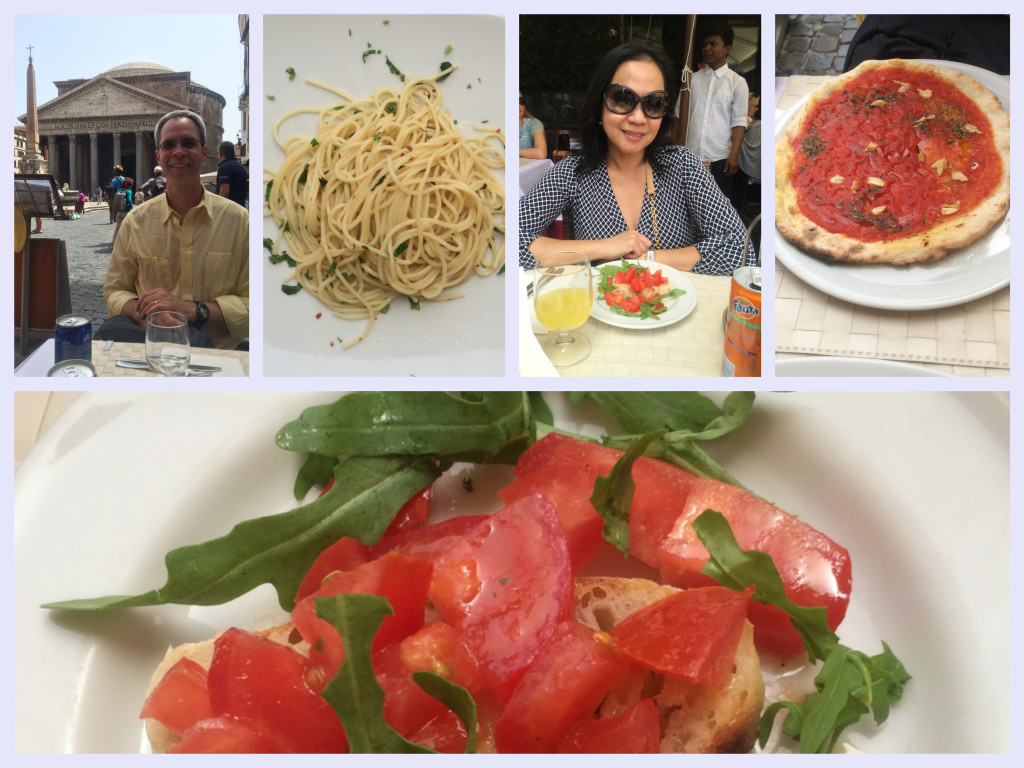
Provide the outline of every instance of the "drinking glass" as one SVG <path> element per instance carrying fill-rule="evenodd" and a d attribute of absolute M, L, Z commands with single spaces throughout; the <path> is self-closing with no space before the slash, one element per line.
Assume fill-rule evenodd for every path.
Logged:
<path fill-rule="evenodd" d="M 189 325 L 186 317 L 179 313 L 168 311 L 159 311 L 148 315 L 146 319 L 146 356 L 151 368 L 162 376 L 177 376 L 184 372 L 190 361 Z"/>
<path fill-rule="evenodd" d="M 571 333 L 586 321 L 590 314 L 593 302 L 593 284 L 590 262 L 585 254 L 572 251 L 560 251 L 536 259 L 533 289 L 534 307 L 538 321 L 545 327 L 558 333 L 545 335 L 540 345 L 556 367 L 569 367 L 585 360 L 591 352 L 591 341 L 581 332 Z"/>

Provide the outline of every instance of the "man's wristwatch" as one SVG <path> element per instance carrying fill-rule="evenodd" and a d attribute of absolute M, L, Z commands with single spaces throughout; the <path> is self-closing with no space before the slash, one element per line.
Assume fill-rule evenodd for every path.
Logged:
<path fill-rule="evenodd" d="M 646 251 L 645 260 L 651 262 L 656 262 L 655 253 L 656 253 L 654 248 L 651 248 Z"/>
<path fill-rule="evenodd" d="M 198 328 L 200 328 L 210 319 L 210 312 L 208 307 L 202 302 L 194 302 L 196 305 L 196 312 L 197 318 L 193 325 Z"/>

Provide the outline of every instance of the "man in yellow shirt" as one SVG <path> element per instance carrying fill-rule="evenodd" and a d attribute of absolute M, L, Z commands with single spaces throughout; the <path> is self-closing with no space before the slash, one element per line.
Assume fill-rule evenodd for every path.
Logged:
<path fill-rule="evenodd" d="M 207 153 L 205 125 L 200 116 L 185 109 L 169 113 L 158 122 L 155 133 L 157 163 L 163 168 L 166 180 L 166 192 L 132 211 L 123 223 L 115 243 L 104 286 L 104 297 L 110 317 L 97 332 L 97 338 L 144 342 L 146 316 L 159 310 L 180 312 L 190 321 L 193 345 L 230 349 L 247 348 L 249 331 L 248 210 L 204 189 L 199 175 Z"/>

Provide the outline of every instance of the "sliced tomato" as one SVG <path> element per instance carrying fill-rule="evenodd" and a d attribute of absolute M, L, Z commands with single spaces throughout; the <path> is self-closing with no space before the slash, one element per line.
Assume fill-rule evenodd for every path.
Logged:
<path fill-rule="evenodd" d="M 333 573 L 349 571 L 375 558 L 376 555 L 371 553 L 371 549 L 352 537 L 343 537 L 320 554 L 304 578 L 297 591 L 295 601 L 298 602 L 321 587 L 325 578 Z M 384 538 L 420 528 L 428 519 L 432 494 L 432 486 L 427 486 L 408 500 L 399 510 L 384 535 Z M 320 495 L 326 493 L 334 484 L 333 476 Z"/>
<path fill-rule="evenodd" d="M 592 473 L 581 467 L 565 467 L 556 472 L 544 469 L 524 473 L 513 482 L 499 491 L 499 496 L 506 505 L 511 504 L 534 493 L 538 493 L 546 498 L 553 504 L 566 539 L 572 569 L 575 574 L 588 562 L 597 550 L 602 540 L 603 520 L 593 507 L 588 497 L 579 491 L 592 486 L 593 480 Z"/>
<path fill-rule="evenodd" d="M 606 718 L 585 718 L 572 725 L 556 750 L 561 753 L 590 754 L 655 754 L 660 752 L 660 727 L 658 711 L 653 699 L 642 699 L 620 715 Z"/>
<path fill-rule="evenodd" d="M 338 716 L 327 702 L 305 683 L 306 667 L 305 659 L 294 650 L 240 629 L 232 628 L 217 637 L 208 678 L 211 707 L 215 715 L 237 718 L 277 744 L 282 752 L 347 752 L 347 741 Z"/>
<path fill-rule="evenodd" d="M 430 720 L 407 738 L 416 743 L 443 754 L 459 754 L 465 749 L 467 742 L 467 735 L 466 730 L 460 719 L 449 709 Z"/>
<path fill-rule="evenodd" d="M 559 625 L 552 639 L 545 645 L 519 682 L 498 721 L 495 731 L 495 742 L 499 752 L 535 753 L 555 751 L 570 725 L 582 717 L 593 713 L 614 685 L 630 674 L 630 666 L 614 649 L 607 635 L 593 630 L 573 620 L 567 620 Z"/>
<path fill-rule="evenodd" d="M 447 709 L 441 702 L 427 694 L 412 678 L 414 672 L 424 670 L 438 674 L 473 693 L 479 689 L 482 681 L 479 666 L 455 631 L 450 625 L 438 622 L 428 626 L 375 654 L 373 664 L 378 680 L 385 692 L 385 717 L 393 728 L 409 738 L 429 721 L 442 715 Z"/>
<path fill-rule="evenodd" d="M 696 476 L 684 470 L 654 459 L 642 457 L 635 462 L 632 472 L 636 488 L 630 510 L 629 528 L 630 534 L 630 554 L 652 567 L 658 566 L 658 549 L 662 539 L 669 533 L 678 517 Z M 585 469 L 590 475 L 589 482 L 581 484 L 576 492 L 588 502 L 592 492 L 593 481 L 598 475 L 607 476 L 622 456 L 623 452 L 552 432 L 540 440 L 523 453 L 516 465 L 516 474 L 518 478 L 542 469 L 555 474 L 567 468 Z"/>
<path fill-rule="evenodd" d="M 467 515 L 456 517 L 417 529 L 404 531 L 382 538 L 380 542 L 370 548 L 372 555 L 377 557 L 388 552 L 398 552 L 411 557 L 432 558 L 448 549 L 452 544 L 478 525 L 488 519 L 489 515 Z"/>
<path fill-rule="evenodd" d="M 184 656 L 169 669 L 147 698 L 140 714 L 140 718 L 154 718 L 173 731 L 180 734 L 198 721 L 206 719 L 212 716 L 207 685 L 207 671 L 196 662 Z"/>
<path fill-rule="evenodd" d="M 633 313 L 639 312 L 643 301 L 637 294 L 621 301 L 620 305 L 625 311 Z"/>
<path fill-rule="evenodd" d="M 377 650 L 416 631 L 423 625 L 428 590 L 433 566 L 430 560 L 409 557 L 396 553 L 389 553 L 352 570 L 329 577 L 320 588 L 303 599 L 292 612 L 292 620 L 301 635 L 310 645 L 309 664 L 312 675 L 310 682 L 318 690 L 333 678 L 344 659 L 343 639 L 330 624 L 316 616 L 315 599 L 340 594 L 374 594 L 387 598 L 395 614 L 385 618 L 374 639 L 373 648 Z"/>
<path fill-rule="evenodd" d="M 435 558 L 434 579 L 429 593 L 433 603 L 447 622 L 454 626 L 481 667 L 486 686 L 503 698 L 509 694 L 516 681 L 571 608 L 573 585 L 566 542 L 553 506 L 546 498 L 535 494 L 502 508 L 450 543 L 449 547 Z"/>
<path fill-rule="evenodd" d="M 322 552 L 308 571 L 297 591 L 295 601 L 299 602 L 322 587 L 326 578 L 334 574 L 350 571 L 368 562 L 373 558 L 370 549 L 353 537 L 343 537 Z"/>
<path fill-rule="evenodd" d="M 707 550 L 694 533 L 691 522 L 707 509 L 714 509 L 726 517 L 741 548 L 760 550 L 770 554 L 779 571 L 788 597 L 799 605 L 826 607 L 829 627 L 836 629 L 846 614 L 852 583 L 852 568 L 848 551 L 816 529 L 779 508 L 736 487 L 707 479 L 700 479 L 694 485 L 678 519 L 661 544 L 658 554 L 658 566 L 662 578 L 666 583 L 686 587 L 710 584 L 712 580 L 700 573 L 708 559 Z M 755 628 L 755 640 L 759 650 L 772 652 L 787 657 L 801 653 L 805 648 L 786 615 L 778 608 L 751 601 L 748 615 Z"/>
<path fill-rule="evenodd" d="M 215 717 L 201 720 L 185 731 L 179 741 L 168 749 L 171 754 L 261 754 L 281 752 L 280 745 L 250 724 L 232 717 Z"/>
<path fill-rule="evenodd" d="M 722 688 L 729 682 L 747 613 L 748 595 L 723 587 L 716 586 L 683 590 L 634 612 L 615 625 L 611 631 L 617 647 L 624 657 L 651 670 L 681 678 L 712 688 Z"/>

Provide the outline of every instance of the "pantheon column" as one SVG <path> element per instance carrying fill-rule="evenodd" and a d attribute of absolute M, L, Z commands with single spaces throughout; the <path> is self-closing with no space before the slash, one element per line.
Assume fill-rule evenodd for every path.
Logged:
<path fill-rule="evenodd" d="M 95 132 L 89 133 L 90 139 L 90 144 L 89 187 L 85 190 L 88 195 L 92 196 L 99 183 L 98 152 L 98 136 Z"/>
<path fill-rule="evenodd" d="M 144 141 L 145 132 L 140 131 L 135 131 L 135 144 L 136 148 L 135 152 L 136 168 L 136 180 L 135 191 L 146 180 L 149 178 L 148 166 L 145 162 Z"/>
<path fill-rule="evenodd" d="M 49 173 L 57 180 L 59 184 L 63 172 L 59 163 L 59 156 L 57 140 L 57 135 L 47 135 L 47 148 Z"/>
<path fill-rule="evenodd" d="M 75 134 L 69 134 L 69 177 L 68 181 L 70 189 L 77 189 L 78 188 L 77 144 L 76 140 L 77 138 Z"/>
<path fill-rule="evenodd" d="M 113 134 L 113 166 L 122 164 L 121 157 L 120 133 L 116 131 Z"/>

